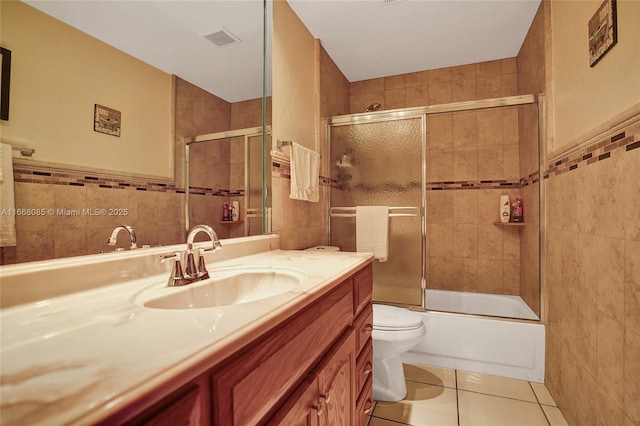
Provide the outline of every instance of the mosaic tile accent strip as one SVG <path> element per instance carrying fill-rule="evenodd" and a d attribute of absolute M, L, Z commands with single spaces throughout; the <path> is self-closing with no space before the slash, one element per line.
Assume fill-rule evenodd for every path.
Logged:
<path fill-rule="evenodd" d="M 547 166 L 543 178 L 546 179 L 601 161 L 608 159 L 613 155 L 619 155 L 634 149 L 640 148 L 640 115 L 629 121 L 633 122 L 619 132 L 612 136 L 596 140 L 592 143 L 562 157 L 551 161 Z"/>
<path fill-rule="evenodd" d="M 172 193 L 185 193 L 185 188 L 176 186 L 172 183 L 162 182 L 155 182 L 147 179 L 117 177 L 99 174 L 89 174 L 85 171 L 69 169 L 54 168 L 36 163 L 29 164 L 14 163 L 14 182 L 76 186 L 92 186 L 120 190 L 131 190 Z M 190 193 L 200 195 L 225 196 L 244 196 L 244 190 L 215 189 L 190 186 Z"/>

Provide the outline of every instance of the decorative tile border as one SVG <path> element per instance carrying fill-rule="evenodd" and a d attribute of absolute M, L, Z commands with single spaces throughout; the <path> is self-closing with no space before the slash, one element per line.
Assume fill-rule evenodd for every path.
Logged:
<path fill-rule="evenodd" d="M 557 159 L 552 160 L 547 166 L 544 175 L 544 179 L 547 179 L 609 158 L 613 155 L 618 155 L 635 149 L 640 148 L 640 124 L 634 122 L 615 135 L 601 139 L 597 139 L 592 143 Z"/>
<path fill-rule="evenodd" d="M 98 173 L 94 174 L 79 170 L 55 168 L 34 164 L 14 163 L 14 181 L 24 183 L 46 184 L 72 186 L 89 186 L 112 189 L 172 193 L 185 193 L 184 187 L 177 187 L 174 183 L 156 182 L 147 179 L 116 177 Z M 232 191 L 225 189 L 218 189 L 190 186 L 190 194 L 196 195 L 227 196 L 243 196 L 245 191 L 241 190 Z"/>

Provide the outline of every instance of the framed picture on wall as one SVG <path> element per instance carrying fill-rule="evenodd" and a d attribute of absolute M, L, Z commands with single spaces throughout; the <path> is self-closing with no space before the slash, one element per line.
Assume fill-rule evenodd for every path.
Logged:
<path fill-rule="evenodd" d="M 601 58 L 617 43 L 617 38 L 616 0 L 605 0 L 600 6 L 588 23 L 589 35 L 589 52 L 590 66 L 594 67 Z"/>
<path fill-rule="evenodd" d="M 11 60 L 11 51 L 7 49 L 0 47 L 1 56 L 0 101 L 0 119 L 7 121 L 9 120 L 9 110 L 10 88 Z"/>
<path fill-rule="evenodd" d="M 114 136 L 120 137 L 121 131 L 121 112 L 95 103 L 94 112 L 94 131 Z"/>

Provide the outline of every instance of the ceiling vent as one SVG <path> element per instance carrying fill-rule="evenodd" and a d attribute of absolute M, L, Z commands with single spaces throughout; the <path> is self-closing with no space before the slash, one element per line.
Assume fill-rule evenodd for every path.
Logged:
<path fill-rule="evenodd" d="M 220 27 L 212 31 L 203 34 L 204 37 L 216 45 L 220 47 L 224 47 L 239 43 L 241 40 L 224 27 Z"/>

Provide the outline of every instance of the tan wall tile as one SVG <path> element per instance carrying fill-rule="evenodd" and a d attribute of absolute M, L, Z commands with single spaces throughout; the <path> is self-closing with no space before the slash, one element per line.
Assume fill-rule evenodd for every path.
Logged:
<path fill-rule="evenodd" d="M 454 224 L 429 224 L 429 253 L 430 258 L 439 257 L 450 258 L 454 258 L 454 249 L 453 240 Z"/>
<path fill-rule="evenodd" d="M 478 99 L 487 99 L 501 97 L 502 95 L 502 75 L 488 75 L 486 76 L 478 76 L 476 82 L 476 91 Z"/>
<path fill-rule="evenodd" d="M 457 224 L 474 224 L 478 222 L 478 195 L 476 191 L 471 191 L 453 191 L 453 222 Z"/>
<path fill-rule="evenodd" d="M 501 146 L 496 146 L 492 147 L 478 147 L 478 178 L 481 180 L 493 180 L 504 179 L 504 171 L 505 167 L 504 160 L 504 148 Z"/>
<path fill-rule="evenodd" d="M 624 384 L 624 358 L 623 354 L 624 342 L 624 332 L 622 324 L 612 319 L 604 313 L 598 312 L 597 325 L 597 380 L 605 391 L 622 407 Z"/>
<path fill-rule="evenodd" d="M 503 260 L 503 294 L 510 295 L 519 295 L 520 289 L 520 262 L 517 260 Z"/>
<path fill-rule="evenodd" d="M 454 196 L 453 191 L 444 191 L 441 190 L 437 191 L 428 191 L 428 211 L 427 215 L 429 223 L 438 223 L 443 224 L 448 223 L 452 224 L 453 222 Z"/>
<path fill-rule="evenodd" d="M 477 284 L 478 292 L 494 294 L 502 294 L 503 288 L 503 268 L 502 261 L 498 261 L 487 259 L 478 259 L 477 264 Z"/>
<path fill-rule="evenodd" d="M 494 60 L 492 61 L 488 61 L 484 62 L 476 63 L 476 76 L 488 76 L 499 75 L 503 73 L 503 65 L 501 60 Z"/>
<path fill-rule="evenodd" d="M 434 182 L 452 181 L 454 179 L 453 162 L 453 151 L 450 149 L 429 149 L 428 168 L 427 172 L 429 181 Z"/>
<path fill-rule="evenodd" d="M 412 107 L 425 106 L 429 104 L 429 90 L 427 84 L 419 86 L 407 86 L 406 93 L 406 97 L 407 107 Z"/>
<path fill-rule="evenodd" d="M 625 326 L 628 330 L 640 330 L 640 242 L 625 240 L 624 261 L 624 276 L 625 288 L 624 293 L 625 299 L 624 304 L 625 318 L 624 322 Z"/>
<path fill-rule="evenodd" d="M 54 229 L 55 223 L 55 215 L 48 215 L 47 210 L 55 207 L 54 196 L 54 185 L 42 184 L 34 184 L 19 182 L 14 182 L 15 204 L 16 211 L 24 211 L 26 214 L 16 214 L 15 221 L 17 231 L 37 231 Z M 29 215 L 29 211 L 38 211 Z"/>
<path fill-rule="evenodd" d="M 454 113 L 452 116 L 452 128 L 453 146 L 456 148 L 461 148 L 476 147 L 478 143 L 478 129 L 477 114 L 474 110 L 470 112 L 464 112 Z"/>
<path fill-rule="evenodd" d="M 452 71 L 450 67 L 446 67 L 448 68 L 444 68 L 429 70 L 427 71 L 428 75 L 428 82 L 430 85 L 435 84 L 450 83 L 452 76 Z"/>
<path fill-rule="evenodd" d="M 83 255 L 87 253 L 86 240 L 86 232 L 84 229 L 76 230 L 65 230 L 61 229 L 55 231 L 55 257 L 57 258 Z"/>
<path fill-rule="evenodd" d="M 477 226 L 472 224 L 454 224 L 453 245 L 454 257 L 477 259 L 478 255 L 478 243 Z"/>
<path fill-rule="evenodd" d="M 640 149 L 635 149 L 624 154 L 624 174 L 623 178 L 624 182 L 624 191 L 623 195 L 624 203 L 625 220 L 624 224 L 625 232 L 625 238 L 636 241 L 640 241 Z"/>
<path fill-rule="evenodd" d="M 16 262 L 23 262 L 52 259 L 55 257 L 55 230 L 51 228 L 46 230 L 24 231 L 16 230 L 17 245 L 16 250 Z"/>
<path fill-rule="evenodd" d="M 475 81 L 476 75 L 476 64 L 467 64 L 465 65 L 455 66 L 451 68 L 451 77 L 452 81 L 465 80 L 471 80 Z"/>
<path fill-rule="evenodd" d="M 606 237 L 599 237 L 596 243 L 598 255 L 597 269 L 598 277 L 598 301 L 597 305 L 598 309 L 620 323 L 624 323 L 624 241 Z"/>
<path fill-rule="evenodd" d="M 452 102 L 459 102 L 475 100 L 477 99 L 476 87 L 476 83 L 475 78 L 471 79 L 454 80 L 452 83 Z"/>
<path fill-rule="evenodd" d="M 640 380 L 638 380 L 640 373 L 640 334 L 637 329 L 627 327 L 625 330 L 624 353 L 624 396 L 623 401 L 624 410 L 630 419 L 638 425 L 640 422 Z"/>
<path fill-rule="evenodd" d="M 427 117 L 427 141 L 428 149 L 452 149 L 452 114 L 440 114 Z"/>
<path fill-rule="evenodd" d="M 429 105 L 434 105 L 450 103 L 452 95 L 452 86 L 450 82 L 442 82 L 444 83 L 430 84 L 429 85 L 428 93 L 429 97 Z"/>
<path fill-rule="evenodd" d="M 394 109 L 405 108 L 407 104 L 407 97 L 405 88 L 401 88 L 397 89 L 390 89 L 384 91 L 384 103 L 385 109 Z"/>
<path fill-rule="evenodd" d="M 597 204 L 596 210 L 597 222 L 597 233 L 600 235 L 618 238 L 624 238 L 624 220 L 625 216 L 624 205 L 624 177 L 622 163 L 623 158 L 622 155 L 612 155 L 612 157 L 603 161 L 599 161 L 594 165 L 598 167 Z"/>
<path fill-rule="evenodd" d="M 67 229 L 65 230 L 86 229 L 87 218 L 83 213 L 83 209 L 89 208 L 86 202 L 86 187 L 82 186 L 53 185 L 54 199 L 54 207 L 56 211 L 55 218 L 55 228 L 58 230 Z M 65 214 L 59 214 L 59 210 L 64 210 Z M 74 215 L 79 209 L 80 215 Z M 66 212 L 72 213 L 68 216 Z M 35 185 L 31 184 L 32 188 Z"/>
<path fill-rule="evenodd" d="M 591 376 L 595 377 L 597 373 L 596 367 L 597 323 L 597 308 L 592 304 L 582 301 L 578 302 L 580 307 L 577 312 L 577 332 L 575 354 L 578 362 Z"/>
<path fill-rule="evenodd" d="M 478 239 L 478 255 L 479 259 L 500 261 L 504 258 L 504 245 L 503 240 L 504 232 L 502 228 L 492 224 L 482 224 L 477 227 Z"/>
<path fill-rule="evenodd" d="M 478 164 L 477 149 L 473 148 L 461 148 L 453 150 L 453 181 L 474 181 L 478 179 Z"/>
<path fill-rule="evenodd" d="M 428 71 L 420 71 L 406 74 L 406 84 L 407 88 L 417 86 L 423 86 L 429 84 L 428 75 Z"/>
<path fill-rule="evenodd" d="M 399 75 L 387 77 L 384 78 L 384 91 L 395 89 L 406 89 L 406 75 L 402 74 L 403 75 Z"/>
<path fill-rule="evenodd" d="M 500 109 L 481 110 L 477 112 L 478 134 L 478 146 L 490 146 L 503 145 L 503 111 Z"/>

